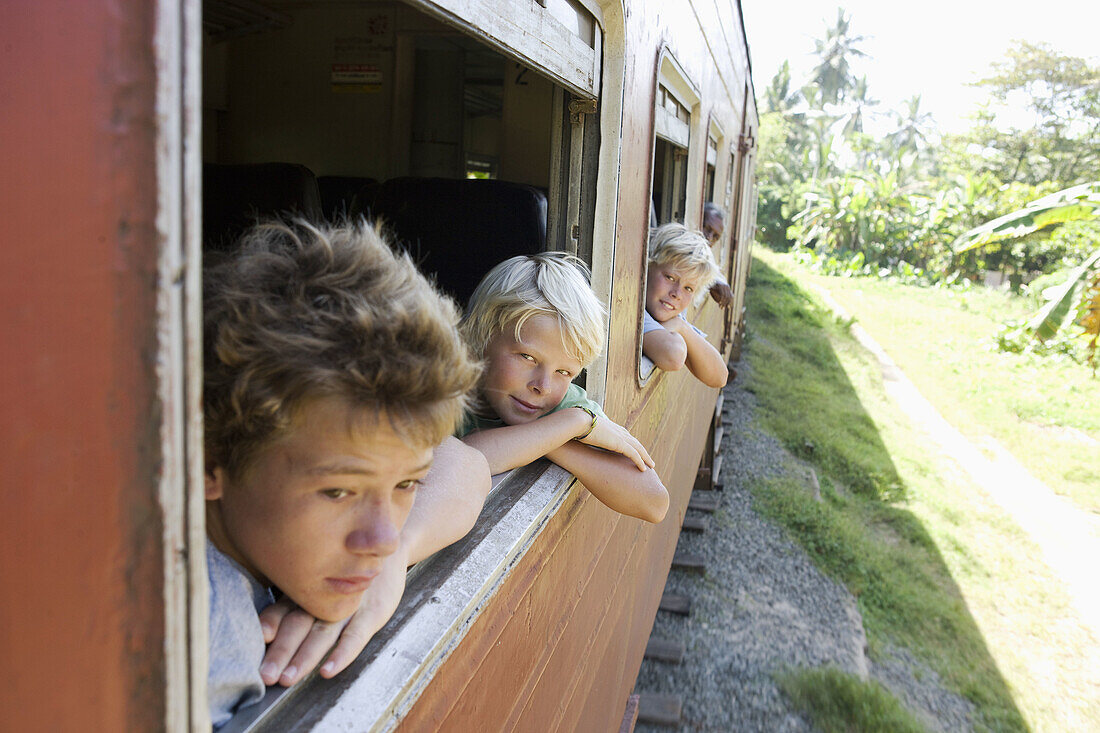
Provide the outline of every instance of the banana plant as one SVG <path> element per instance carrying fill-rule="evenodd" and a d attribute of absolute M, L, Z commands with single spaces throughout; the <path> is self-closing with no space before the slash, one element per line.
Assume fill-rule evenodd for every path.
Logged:
<path fill-rule="evenodd" d="M 1043 229 L 1072 221 L 1100 219 L 1100 180 L 1062 190 L 1031 202 L 1023 208 L 978 226 L 959 237 L 951 246 L 956 254 L 1006 240 L 1019 238 Z M 1028 330 L 1038 341 L 1047 341 L 1076 320 L 1085 330 L 1085 334 L 1092 337 L 1088 344 L 1089 362 L 1095 372 L 1097 364 L 1097 348 L 1100 337 L 1100 270 L 1100 241 L 1081 264 L 1070 271 L 1062 283 L 1049 289 L 1045 294 L 1047 301 L 1028 321 Z"/>
<path fill-rule="evenodd" d="M 973 228 L 956 239 L 952 246 L 956 254 L 1006 240 L 1019 238 L 1043 229 L 1078 220 L 1091 220 L 1100 217 L 1100 181 L 1093 181 L 1059 191 L 1031 202 L 1022 208 Z"/>

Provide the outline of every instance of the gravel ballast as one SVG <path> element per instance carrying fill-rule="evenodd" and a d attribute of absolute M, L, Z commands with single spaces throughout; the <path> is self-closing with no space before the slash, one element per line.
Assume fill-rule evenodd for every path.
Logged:
<path fill-rule="evenodd" d="M 680 695 L 682 702 L 680 731 L 812 731 L 810 723 L 793 709 L 774 682 L 774 674 L 787 668 L 832 666 L 866 679 L 875 678 L 889 689 L 932 730 L 970 730 L 970 703 L 940 687 L 935 674 L 904 650 L 891 648 L 875 663 L 867 658 L 865 633 L 856 601 L 844 587 L 823 575 L 782 529 L 760 517 L 751 507 L 750 485 L 790 472 L 805 478 L 810 492 L 809 471 L 787 452 L 774 437 L 754 427 L 755 397 L 744 388 L 749 366 L 742 360 L 737 378 L 725 388 L 722 484 L 719 506 L 704 533 L 681 533 L 678 549 L 706 559 L 706 574 L 672 570 L 665 590 L 690 596 L 693 610 L 688 618 L 659 611 L 651 637 L 683 642 L 686 649 L 681 665 L 644 660 L 634 691 Z M 671 729 L 639 723 L 635 730 L 654 733 Z"/>

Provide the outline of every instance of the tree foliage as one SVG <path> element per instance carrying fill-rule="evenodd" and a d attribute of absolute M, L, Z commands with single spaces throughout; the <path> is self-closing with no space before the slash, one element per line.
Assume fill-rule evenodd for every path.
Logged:
<path fill-rule="evenodd" d="M 1092 215 L 1094 202 L 1100 209 L 1100 182 L 1081 187 L 1100 171 L 1100 70 L 1083 59 L 1062 55 L 1045 45 L 1016 41 L 975 86 L 990 96 L 965 135 L 941 135 L 917 94 L 884 115 L 866 77 L 856 73 L 864 54 L 850 16 L 840 9 L 814 45 L 817 62 L 805 80 L 796 80 L 785 61 L 765 90 L 760 132 L 758 231 L 762 242 L 775 249 L 796 249 L 837 271 L 898 275 L 923 283 L 981 281 L 985 271 L 1000 270 L 1017 285 L 1041 273 L 1077 271 L 1088 259 L 1093 263 L 1077 274 L 1077 286 L 1059 294 L 1074 307 L 1057 311 L 1061 323 L 1099 329 L 1097 312 L 1082 310 L 1086 302 L 1100 305 L 1093 253 L 1100 245 L 1100 223 Z"/>
<path fill-rule="evenodd" d="M 1023 181 L 1034 184 L 1047 180 L 1069 185 L 1095 178 L 1100 158 L 1100 69 L 1091 66 L 1083 59 L 1060 54 L 1046 45 L 1018 41 L 1008 49 L 1005 59 L 993 63 L 991 74 L 974 84 L 988 93 L 993 102 L 1002 105 L 1012 104 L 1027 111 L 1026 115 L 1006 119 L 988 107 L 978 114 L 974 128 L 961 141 L 975 147 L 981 154 L 978 165 L 1004 181 Z"/>

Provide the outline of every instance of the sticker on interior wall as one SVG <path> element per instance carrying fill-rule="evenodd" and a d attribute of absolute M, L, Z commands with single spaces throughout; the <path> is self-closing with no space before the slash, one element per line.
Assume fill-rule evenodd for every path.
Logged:
<path fill-rule="evenodd" d="M 333 92 L 342 93 L 373 93 L 381 90 L 383 79 L 382 71 L 377 66 L 361 64 L 333 64 L 331 71 L 331 87 Z"/>

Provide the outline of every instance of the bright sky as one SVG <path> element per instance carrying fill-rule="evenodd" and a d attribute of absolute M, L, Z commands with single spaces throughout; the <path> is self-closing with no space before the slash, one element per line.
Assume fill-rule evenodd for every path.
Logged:
<path fill-rule="evenodd" d="M 921 110 L 930 112 L 943 130 L 957 132 L 968 128 L 965 118 L 984 97 L 984 91 L 964 85 L 985 75 L 993 61 L 1002 59 L 1012 39 L 1049 43 L 1058 52 L 1088 59 L 1095 65 L 1100 63 L 1100 3 L 1095 0 L 1055 0 L 1043 2 L 1016 0 L 931 0 L 905 5 L 887 0 L 843 0 L 837 4 L 815 0 L 741 0 L 758 102 L 763 105 L 764 91 L 784 60 L 790 60 L 793 84 L 800 85 L 814 65 L 814 38 L 824 39 L 826 28 L 835 25 L 838 4 L 851 15 L 851 33 L 867 37 L 858 46 L 871 57 L 852 64 L 857 76 L 867 75 L 870 98 L 880 100 L 879 111 L 900 108 L 902 101 L 918 93 L 922 95 Z"/>

